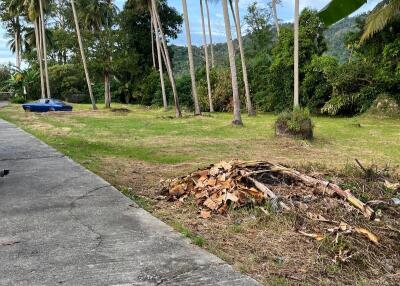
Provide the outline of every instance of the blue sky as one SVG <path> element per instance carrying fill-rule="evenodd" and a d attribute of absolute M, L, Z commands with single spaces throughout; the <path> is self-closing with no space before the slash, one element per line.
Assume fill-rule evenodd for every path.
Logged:
<path fill-rule="evenodd" d="M 201 43 L 201 26 L 199 0 L 187 0 L 191 29 L 192 40 L 193 44 L 200 45 Z M 210 3 L 212 27 L 213 31 L 212 31 L 215 42 L 225 42 L 225 31 L 221 5 L 220 3 L 216 4 Z M 4 30 L 0 26 L 0 64 L 10 63 L 8 62 L 14 63 L 15 59 L 7 46 L 8 39 L 5 37 Z M 283 0 L 281 5 L 278 9 L 279 18 L 283 21 L 291 21 L 293 18 L 294 4 L 294 0 Z M 310 7 L 314 9 L 321 9 L 331 0 L 300 0 L 301 9 L 306 7 Z M 252 3 L 256 1 L 261 7 L 270 1 L 264 0 L 239 0 L 241 17 L 245 16 L 247 7 Z M 368 3 L 364 5 L 361 9 L 355 13 L 358 14 L 372 9 L 380 0 L 368 0 Z M 180 12 L 182 12 L 182 4 L 181 0 L 168 0 L 169 5 L 175 7 Z M 185 38 L 183 32 L 173 43 L 179 45 L 185 45 Z M 122 8 L 125 1 L 123 0 L 116 0 L 117 5 Z"/>

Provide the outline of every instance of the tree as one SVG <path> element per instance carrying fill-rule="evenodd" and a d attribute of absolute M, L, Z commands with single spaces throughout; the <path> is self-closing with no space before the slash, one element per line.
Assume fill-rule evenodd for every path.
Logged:
<path fill-rule="evenodd" d="M 253 116 L 255 115 L 255 111 L 253 107 L 251 99 L 250 92 L 248 77 L 247 71 L 246 60 L 244 52 L 243 41 L 241 33 L 240 17 L 239 10 L 239 1 L 235 0 L 235 14 L 236 22 L 235 20 L 236 26 L 237 38 L 238 38 L 240 54 L 241 58 L 242 68 L 243 78 L 245 89 L 246 104 L 247 110 L 249 116 Z"/>
<path fill-rule="evenodd" d="M 234 115 L 232 125 L 243 125 L 242 118 L 241 120 L 240 101 L 239 96 L 237 76 L 237 72 L 235 58 L 235 52 L 232 40 L 232 35 L 229 16 L 227 0 L 221 0 L 222 4 L 224 20 L 226 33 L 227 42 L 229 58 L 232 86 Z"/>
<path fill-rule="evenodd" d="M 154 24 L 159 31 L 162 42 L 162 46 L 164 51 L 165 59 L 168 72 L 174 96 L 175 112 L 176 117 L 178 118 L 182 116 L 180 108 L 178 95 L 177 93 L 175 80 L 174 75 L 172 70 L 172 66 L 170 58 L 168 49 L 165 35 L 164 30 L 161 23 L 157 4 L 155 0 L 151 0 L 151 6 L 149 6 L 149 10 L 151 15 L 152 13 L 155 20 Z"/>
<path fill-rule="evenodd" d="M 185 31 L 187 43 L 188 53 L 189 65 L 189 69 L 191 78 L 192 86 L 192 92 L 194 107 L 194 114 L 196 115 L 200 115 L 201 113 L 198 99 L 196 83 L 195 72 L 195 68 L 194 64 L 192 47 L 190 30 L 189 17 L 188 13 L 186 0 L 182 0 L 183 12 L 184 19 L 185 25 Z"/>
<path fill-rule="evenodd" d="M 92 84 L 90 78 L 86 60 L 85 52 L 84 50 L 83 43 L 80 31 L 79 22 L 77 12 L 75 6 L 74 0 L 70 0 L 72 10 L 74 19 L 76 32 L 79 46 L 80 50 L 82 63 L 84 68 L 85 75 L 88 88 L 89 94 L 91 101 L 93 110 L 96 110 L 97 108 L 92 89 Z"/>
<path fill-rule="evenodd" d="M 294 25 L 294 108 L 300 107 L 299 106 L 299 0 L 295 0 L 295 4 Z"/>
<path fill-rule="evenodd" d="M 44 7 L 43 0 L 38 0 L 39 2 L 39 9 L 40 13 L 39 18 L 40 25 L 39 29 L 41 29 L 42 53 L 43 51 L 44 67 L 45 76 L 46 90 L 47 98 L 51 98 L 51 94 L 49 80 L 48 70 L 47 51 L 46 33 L 45 26 L 45 22 Z"/>
<path fill-rule="evenodd" d="M 16 68 L 20 68 L 21 64 L 22 50 L 22 43 L 24 28 L 21 22 L 20 17 L 21 11 L 19 10 L 23 7 L 18 7 L 18 11 L 11 11 L 10 6 L 10 0 L 5 0 L 0 3 L 0 20 L 5 24 L 5 28 L 8 34 L 11 39 L 8 43 L 12 52 L 15 54 L 16 61 Z"/>
<path fill-rule="evenodd" d="M 400 0 L 385 0 L 380 3 L 368 17 L 364 28 L 364 32 L 361 38 L 361 43 L 363 43 L 367 40 L 372 37 L 377 33 L 383 30 L 389 23 L 394 21 L 400 19 Z"/>
<path fill-rule="evenodd" d="M 277 13 L 277 4 L 278 6 L 281 2 L 281 0 L 271 0 L 271 2 L 272 12 L 276 29 L 278 37 L 279 37 L 280 31 L 279 19 Z"/>
<path fill-rule="evenodd" d="M 207 16 L 208 24 L 208 29 L 210 42 L 211 60 L 212 67 L 216 66 L 215 65 L 214 56 L 214 52 L 212 36 L 211 27 L 211 21 L 209 9 L 208 0 L 205 0 Z"/>
<path fill-rule="evenodd" d="M 210 69 L 208 52 L 208 48 L 207 44 L 206 35 L 203 6 L 203 0 L 200 0 L 200 8 L 202 25 L 203 43 L 204 52 L 205 56 L 206 71 L 207 83 L 209 102 L 210 112 L 214 112 L 211 84 L 210 77 Z"/>

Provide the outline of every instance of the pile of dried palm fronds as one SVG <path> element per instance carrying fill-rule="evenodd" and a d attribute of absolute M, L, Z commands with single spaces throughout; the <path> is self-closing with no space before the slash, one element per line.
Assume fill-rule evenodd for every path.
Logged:
<path fill-rule="evenodd" d="M 300 234 L 320 240 L 331 234 L 338 236 L 343 234 L 356 233 L 364 236 L 378 246 L 380 238 L 365 227 L 352 226 L 350 222 L 342 221 L 346 216 L 338 219 L 334 212 L 341 207 L 345 213 L 361 214 L 367 219 L 363 221 L 368 225 L 368 221 L 375 219 L 376 213 L 371 207 L 358 199 L 348 190 L 341 189 L 338 185 L 322 179 L 307 175 L 286 167 L 268 162 L 250 162 L 232 161 L 230 162 L 221 162 L 204 169 L 199 170 L 187 176 L 166 181 L 163 188 L 162 195 L 173 201 L 178 200 L 182 202 L 189 197 L 194 197 L 197 204 L 200 208 L 199 213 L 202 218 L 209 218 L 214 214 L 224 214 L 229 209 L 235 209 L 247 206 L 258 207 L 267 214 L 271 209 L 275 211 L 291 211 L 303 216 L 306 220 L 325 224 L 322 230 L 311 223 L 304 223 L 297 229 Z"/>

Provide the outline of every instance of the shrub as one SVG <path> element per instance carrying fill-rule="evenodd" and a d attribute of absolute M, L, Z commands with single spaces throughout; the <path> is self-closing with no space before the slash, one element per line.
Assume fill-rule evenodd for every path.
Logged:
<path fill-rule="evenodd" d="M 15 96 L 11 98 L 11 102 L 15 104 L 22 104 L 26 102 L 26 100 L 24 96 Z"/>
<path fill-rule="evenodd" d="M 305 139 L 312 139 L 313 135 L 313 128 L 314 126 L 312 122 L 308 108 L 296 108 L 292 111 L 284 111 L 279 115 L 275 124 L 275 132 L 277 136 L 288 136 L 299 137 Z"/>

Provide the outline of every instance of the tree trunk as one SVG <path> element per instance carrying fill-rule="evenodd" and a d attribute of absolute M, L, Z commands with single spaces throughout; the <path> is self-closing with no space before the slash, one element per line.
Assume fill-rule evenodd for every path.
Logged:
<path fill-rule="evenodd" d="M 206 71 L 207 82 L 208 90 L 209 104 L 210 108 L 210 112 L 214 112 L 214 110 L 212 98 L 212 93 L 210 77 L 210 68 L 209 63 L 208 50 L 206 36 L 205 22 L 204 17 L 203 4 L 203 0 L 200 0 L 200 8 L 202 24 L 203 42 L 203 46 L 205 55 Z"/>
<path fill-rule="evenodd" d="M 41 51 L 41 35 L 38 22 L 40 18 L 36 18 L 34 21 L 34 27 L 36 43 L 37 56 L 38 58 L 40 73 L 41 93 L 41 97 L 42 99 L 46 97 L 45 90 L 45 86 L 43 72 L 42 52 Z"/>
<path fill-rule="evenodd" d="M 295 0 L 295 7 L 294 34 L 294 108 L 299 107 L 299 0 Z"/>
<path fill-rule="evenodd" d="M 168 104 L 166 95 L 164 79 L 163 72 L 163 65 L 161 52 L 160 41 L 159 33 L 158 33 L 157 29 L 154 30 L 156 39 L 156 45 L 158 61 L 159 71 L 160 77 L 160 81 L 162 92 L 163 105 L 165 110 L 166 112 L 168 108 Z M 155 28 L 158 26 L 153 24 L 151 26 L 153 33 L 153 27 Z M 154 22 L 154 20 L 155 20 L 153 15 L 151 15 L 151 21 Z"/>
<path fill-rule="evenodd" d="M 236 28 L 238 41 L 241 59 L 242 67 L 243 78 L 245 89 L 246 104 L 247 110 L 249 116 L 253 116 L 255 115 L 255 111 L 252 104 L 250 93 L 250 89 L 248 79 L 247 69 L 245 56 L 244 52 L 243 41 L 241 33 L 240 18 L 238 0 L 235 0 L 235 8 Z"/>
<path fill-rule="evenodd" d="M 277 10 L 277 6 L 276 8 L 277 5 L 276 0 L 272 0 L 272 12 L 276 28 L 278 38 L 280 34 L 279 18 L 278 20 Z"/>
<path fill-rule="evenodd" d="M 228 8 L 227 0 L 222 0 L 223 13 L 225 25 L 226 34 L 228 50 L 232 84 L 233 100 L 234 116 L 232 124 L 235 125 L 243 125 L 242 118 L 241 120 L 240 102 L 238 89 L 237 74 L 235 59 L 235 52 L 232 40 L 231 26 L 230 23 Z"/>
<path fill-rule="evenodd" d="M 156 68 L 155 52 L 154 45 L 154 28 L 153 21 L 153 17 L 151 14 L 151 43 L 152 57 L 153 67 Z"/>
<path fill-rule="evenodd" d="M 104 73 L 104 82 L 105 100 L 105 107 L 106 109 L 110 109 L 111 107 L 111 100 L 110 83 L 110 73 L 108 69 L 109 68 L 105 68 Z"/>
<path fill-rule="evenodd" d="M 192 92 L 194 107 L 194 114 L 197 115 L 201 115 L 201 113 L 198 99 L 196 83 L 195 75 L 195 71 L 192 48 L 190 30 L 189 17 L 187 9 L 187 5 L 186 0 L 182 0 L 183 12 L 184 19 L 187 44 L 188 53 L 189 65 L 192 87 Z"/>
<path fill-rule="evenodd" d="M 42 43 L 44 64 L 45 80 L 46 86 L 47 98 L 51 98 L 51 94 L 49 80 L 48 70 L 47 51 L 46 37 L 45 28 L 45 21 L 43 9 L 43 0 L 39 0 L 40 17 L 40 21 L 42 34 Z"/>
<path fill-rule="evenodd" d="M 17 30 L 15 32 L 15 48 L 16 62 L 16 66 L 19 70 L 21 66 L 21 33 L 21 29 L 19 19 L 19 17 L 16 17 L 16 28 Z"/>
<path fill-rule="evenodd" d="M 151 14 L 153 11 L 154 21 L 155 29 L 159 30 L 162 42 L 162 47 L 164 51 L 166 59 L 166 65 L 172 88 L 174 97 L 175 113 L 177 118 L 181 117 L 182 116 L 180 108 L 179 102 L 174 75 L 172 70 L 172 66 L 170 58 L 167 44 L 165 36 L 158 13 L 156 2 L 155 0 L 151 0 L 152 8 L 152 10 L 149 6 L 149 10 Z"/>
<path fill-rule="evenodd" d="M 211 60 L 212 67 L 215 67 L 214 53 L 212 37 L 211 26 L 210 12 L 209 11 L 208 0 L 205 0 L 206 5 L 206 9 L 208 22 L 208 29 L 210 42 Z"/>
<path fill-rule="evenodd" d="M 93 110 L 96 110 L 97 108 L 93 94 L 92 87 L 87 66 L 85 53 L 84 51 L 83 44 L 80 32 L 79 23 L 75 7 L 74 0 L 70 0 L 75 24 L 78 41 L 82 60 L 83 65 L 86 79 L 89 93 L 92 105 Z"/>

